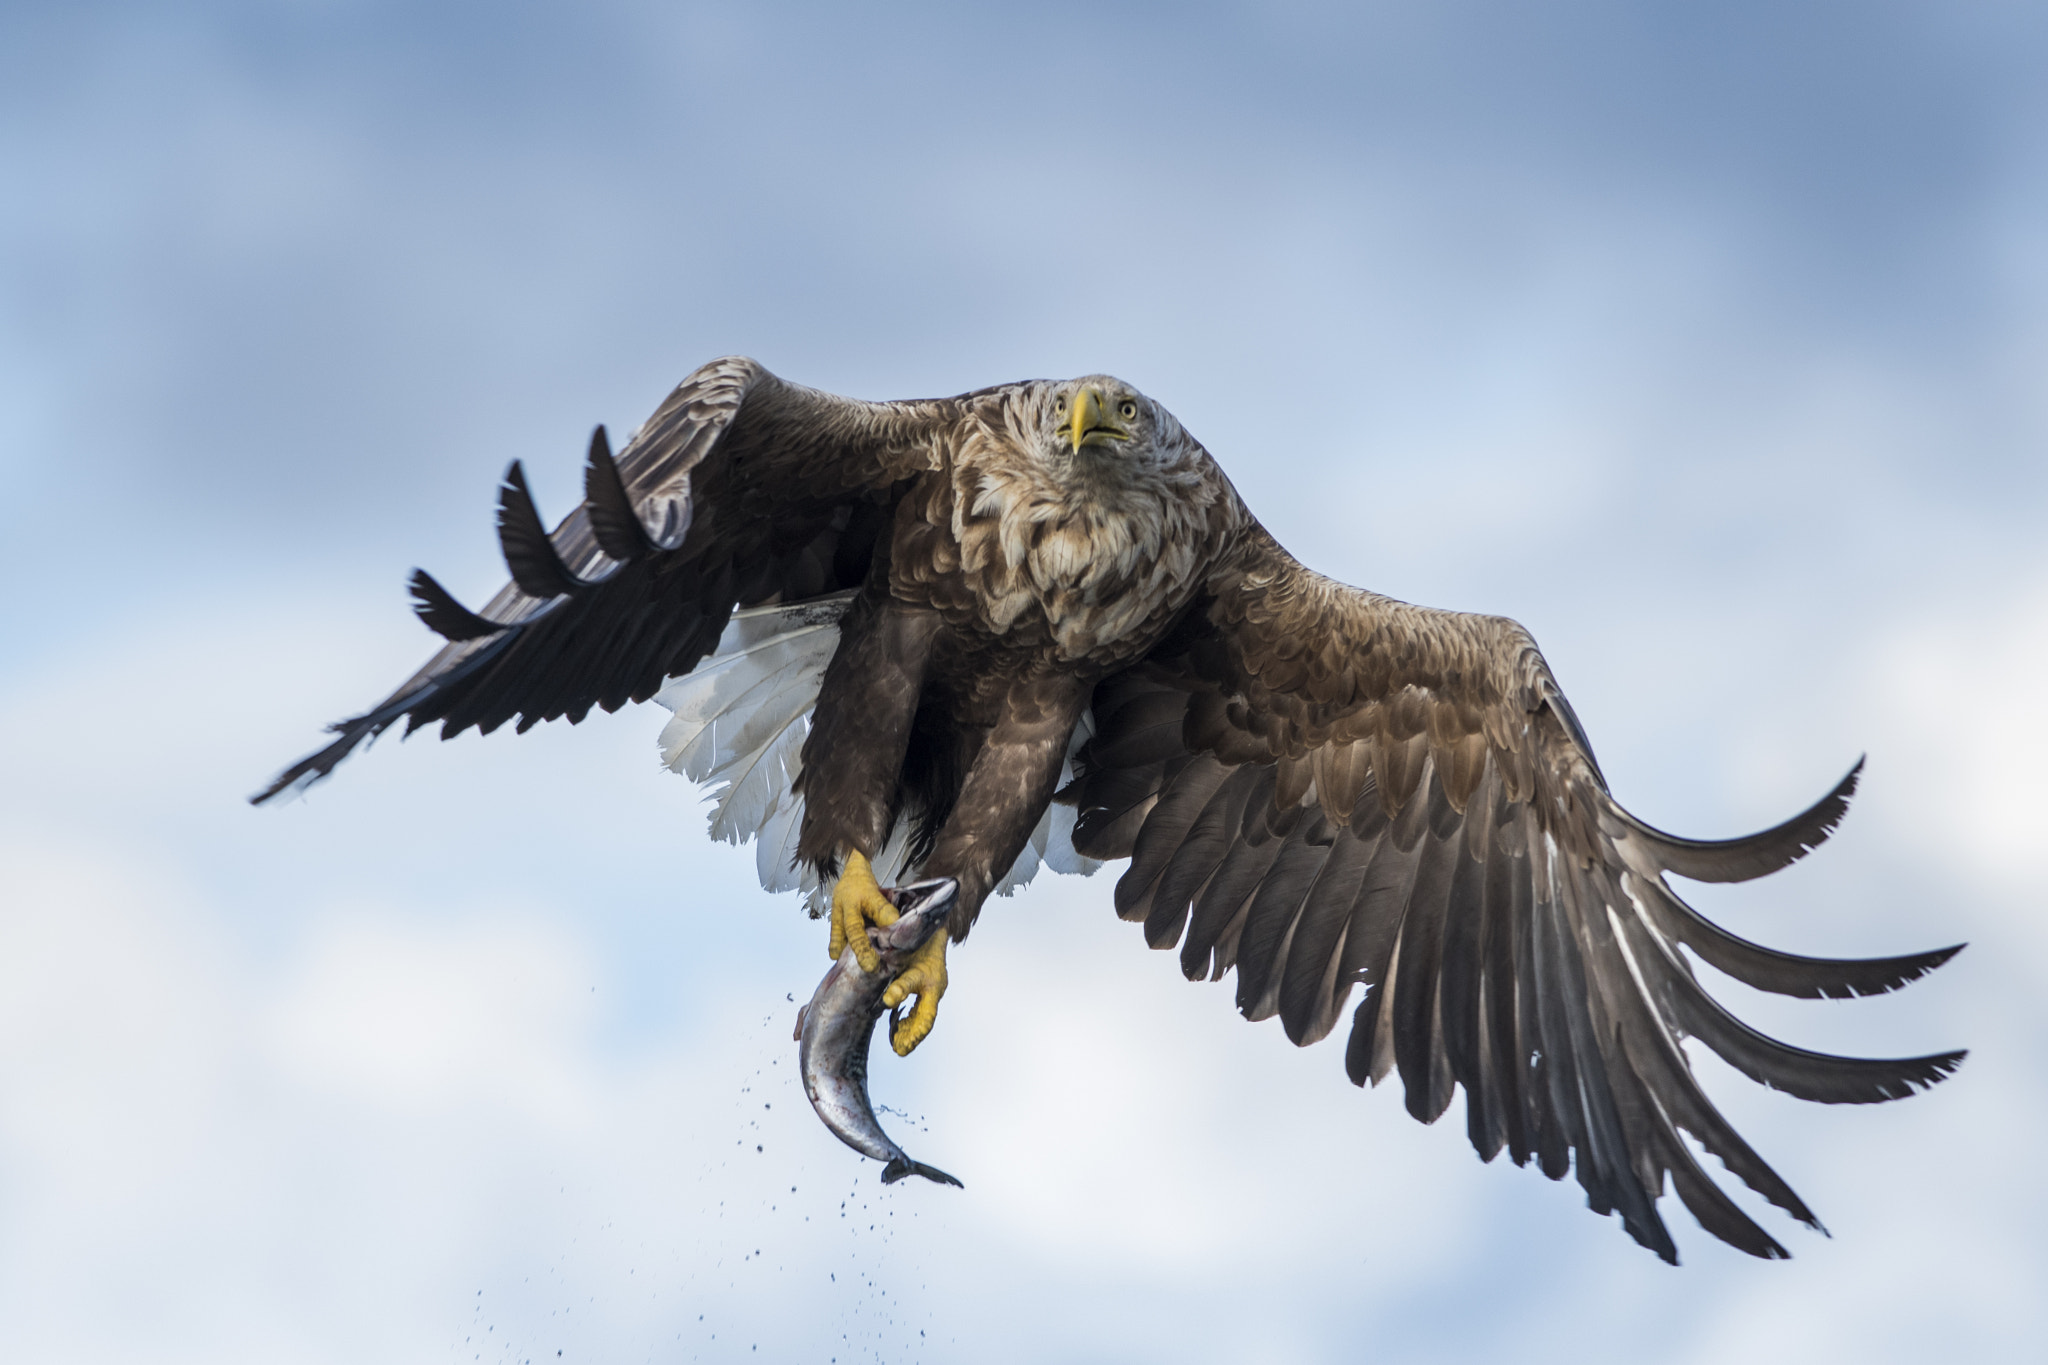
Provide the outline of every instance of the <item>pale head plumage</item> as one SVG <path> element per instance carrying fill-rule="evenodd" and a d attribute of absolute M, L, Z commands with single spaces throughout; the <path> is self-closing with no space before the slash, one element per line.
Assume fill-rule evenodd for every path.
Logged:
<path fill-rule="evenodd" d="M 1079 659 L 1106 649 L 1116 655 L 1135 625 L 1179 610 L 1196 587 L 1202 553 L 1237 507 L 1218 466 L 1166 410 L 1125 381 L 1098 373 L 1070 380 L 1033 382 L 1000 390 L 1000 423 L 982 423 L 955 451 L 952 529 L 985 626 L 1000 635 L 1027 613 L 1044 620 L 1064 658 Z"/>
<path fill-rule="evenodd" d="M 1004 389 L 1003 423 L 1014 443 L 1058 477 L 1117 482 L 1125 470 L 1142 479 L 1158 469 L 1182 468 L 1206 456 L 1168 411 L 1129 383 L 1104 373 L 1063 380 L 1040 380 Z"/>

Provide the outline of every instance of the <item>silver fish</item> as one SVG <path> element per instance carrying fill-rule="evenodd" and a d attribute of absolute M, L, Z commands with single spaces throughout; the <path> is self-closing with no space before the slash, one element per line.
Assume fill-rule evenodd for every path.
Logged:
<path fill-rule="evenodd" d="M 914 1173 L 936 1182 L 961 1186 L 956 1177 L 911 1159 L 879 1126 L 867 1090 L 868 1053 L 876 1023 L 885 1011 L 881 1000 L 889 983 L 913 953 L 944 927 L 959 890 L 954 879 L 940 878 L 884 890 L 901 915 L 891 927 L 869 927 L 870 938 L 881 955 L 880 970 L 865 972 L 849 944 L 799 1014 L 796 1031 L 802 1080 L 809 1101 L 830 1132 L 856 1151 L 886 1164 L 881 1180 L 887 1185 Z"/>

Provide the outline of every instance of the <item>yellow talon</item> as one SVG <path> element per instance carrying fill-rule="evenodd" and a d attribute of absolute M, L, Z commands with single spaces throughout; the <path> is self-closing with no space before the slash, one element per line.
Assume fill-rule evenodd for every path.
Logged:
<path fill-rule="evenodd" d="M 883 996 L 883 1005 L 893 1009 L 915 994 L 917 1003 L 896 1029 L 890 1041 L 898 1056 L 907 1056 L 932 1031 L 939 1002 L 947 988 L 946 954 L 948 934 L 942 929 L 914 953 L 903 971 L 891 982 Z"/>
<path fill-rule="evenodd" d="M 857 850 L 847 855 L 844 868 L 833 891 L 831 913 L 830 956 L 836 961 L 850 942 L 863 971 L 877 971 L 881 960 L 866 931 L 870 923 L 886 927 L 899 919 L 898 912 L 883 895 L 865 856 Z"/>

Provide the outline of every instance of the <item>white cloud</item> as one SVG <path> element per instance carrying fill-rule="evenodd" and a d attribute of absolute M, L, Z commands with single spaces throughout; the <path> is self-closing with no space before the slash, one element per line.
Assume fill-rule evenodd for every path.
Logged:
<path fill-rule="evenodd" d="M 2039 776 L 2048 769 L 2048 730 L 2041 717 L 2048 700 L 2048 581 L 2034 579 L 1959 600 L 1949 595 L 1903 614 L 1868 655 L 1868 712 L 1885 716 L 1897 732 L 1903 782 L 1912 794 L 1898 831 L 1934 859 L 1954 862 L 2009 893 L 2030 892 L 2039 885 L 2039 852 L 2048 830 L 2048 793 Z"/>
<path fill-rule="evenodd" d="M 482 1101 L 509 1104 L 533 1122 L 587 1116 L 591 1107 L 574 1046 L 588 1030 L 595 972 L 578 944 L 512 913 L 458 927 L 422 926 L 384 911 L 368 916 L 343 910 L 307 944 L 301 969 L 279 983 L 274 1026 L 268 1031 L 275 1064 L 311 1090 L 330 1089 L 401 1108 L 466 1106 Z"/>

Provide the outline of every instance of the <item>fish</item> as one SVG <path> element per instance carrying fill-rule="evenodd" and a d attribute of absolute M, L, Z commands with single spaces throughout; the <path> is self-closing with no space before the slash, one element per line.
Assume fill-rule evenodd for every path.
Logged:
<path fill-rule="evenodd" d="M 963 1183 L 952 1175 L 912 1159 L 880 1128 L 867 1089 L 868 1057 L 876 1022 L 884 1014 L 883 993 L 913 952 L 944 928 L 958 893 L 957 881 L 942 877 L 885 889 L 883 894 L 899 909 L 899 918 L 890 927 L 872 926 L 867 931 L 881 958 L 878 972 L 865 972 L 850 944 L 820 982 L 811 1000 L 800 1010 L 794 1037 L 799 1045 L 799 1068 L 806 1095 L 825 1126 L 846 1145 L 869 1157 L 886 1163 L 881 1180 L 888 1185 L 913 1174 L 960 1188 Z"/>

